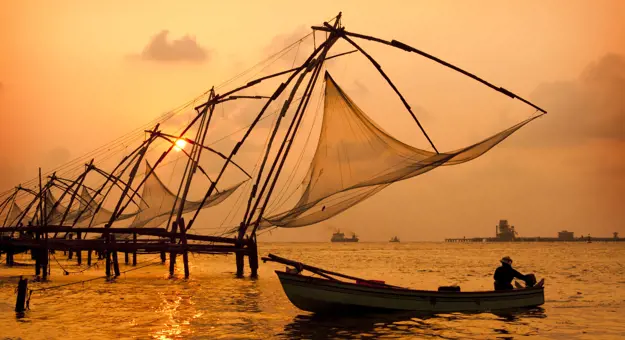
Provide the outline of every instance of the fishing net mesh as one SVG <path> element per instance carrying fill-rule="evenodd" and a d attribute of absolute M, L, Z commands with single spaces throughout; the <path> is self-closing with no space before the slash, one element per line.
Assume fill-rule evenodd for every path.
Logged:
<path fill-rule="evenodd" d="M 136 215 L 130 227 L 157 227 L 167 222 L 174 206 L 178 207 L 181 200 L 164 185 L 153 171 L 144 184 L 141 196 L 142 198 L 139 207 L 139 211 Z M 208 198 L 202 207 L 204 209 L 219 204 L 231 195 L 244 181 L 223 191 L 215 193 Z M 202 201 L 193 201 L 185 200 L 183 213 L 195 211 L 200 207 Z M 151 169 L 150 165 L 146 163 L 148 173 Z"/>
<path fill-rule="evenodd" d="M 286 212 L 265 218 L 259 229 L 275 226 L 287 228 L 300 227 L 316 223 L 330 218 L 365 200 L 395 182 L 417 176 L 441 166 L 461 164 L 480 156 L 505 139 L 523 126 L 539 116 L 532 117 L 473 145 L 450 152 L 437 153 L 419 149 L 403 143 L 391 136 L 369 118 L 342 90 L 326 72 L 326 80 L 324 114 L 319 142 L 309 170 L 303 182 L 304 192 L 302 196 L 292 209 Z"/>

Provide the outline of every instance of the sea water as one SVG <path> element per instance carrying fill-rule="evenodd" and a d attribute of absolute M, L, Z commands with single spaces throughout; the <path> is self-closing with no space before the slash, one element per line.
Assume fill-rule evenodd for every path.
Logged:
<path fill-rule="evenodd" d="M 251 279 L 246 262 L 246 278 L 234 278 L 235 256 L 190 255 L 190 279 L 184 280 L 179 259 L 175 279 L 168 279 L 168 264 L 161 265 L 157 255 L 140 255 L 137 267 L 121 264 L 121 271 L 130 270 L 111 282 L 96 278 L 104 274 L 103 261 L 87 269 L 57 252 L 52 260 L 52 271 L 49 283 L 29 282 L 30 290 L 93 279 L 97 280 L 44 291 L 36 291 L 31 295 L 30 308 L 22 318 L 17 318 L 14 311 L 18 275 L 33 276 L 33 266 L 6 267 L 2 258 L 0 268 L 0 339 L 109 339 L 113 338 L 162 339 L 333 339 L 367 338 L 522 339 L 616 339 L 625 337 L 625 243 L 488 243 L 460 244 L 438 243 L 259 243 L 260 256 L 270 253 L 326 269 L 412 288 L 436 290 L 440 285 L 459 285 L 463 291 L 493 289 L 492 275 L 502 256 L 511 256 L 517 270 L 545 279 L 545 303 L 542 307 L 507 313 L 450 313 L 435 315 L 404 313 L 324 317 L 299 310 L 288 301 L 274 272 L 286 266 L 274 263 L 261 263 L 258 279 Z M 29 255 L 16 255 L 15 262 L 31 263 Z M 62 275 L 66 269 L 71 275 Z"/>

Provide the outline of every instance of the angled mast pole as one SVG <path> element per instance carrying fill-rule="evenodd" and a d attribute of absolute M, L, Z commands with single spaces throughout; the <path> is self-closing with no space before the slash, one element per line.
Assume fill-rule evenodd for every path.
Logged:
<path fill-rule="evenodd" d="M 214 110 L 216 104 L 214 103 L 203 107 L 202 112 L 202 118 L 195 139 L 197 143 L 192 144 L 191 156 L 188 159 L 178 192 L 166 228 L 169 228 L 174 213 L 176 213 L 176 221 L 179 222 L 182 217 L 186 200 L 191 184 L 193 176 L 197 170 L 200 157 L 203 149 L 200 145 L 203 145 L 211 122 Z M 209 96 L 209 101 L 215 97 L 214 88 L 211 88 Z M 176 202 L 180 197 L 180 202 L 177 213 L 175 210 L 176 208 Z M 182 197 L 179 196 L 182 189 Z"/>
<path fill-rule="evenodd" d="M 435 146 L 433 142 L 416 116 L 409 105 L 406 100 L 398 89 L 388 76 L 383 70 L 381 66 L 371 56 L 352 40 L 344 35 L 341 37 L 351 44 L 363 54 L 376 68 L 382 76 L 387 82 L 399 97 L 403 104 L 410 114 L 434 150 L 438 154 L 439 152 Z"/>
<path fill-rule="evenodd" d="M 390 41 L 367 35 L 346 31 L 342 31 L 343 37 L 349 36 L 376 42 L 391 46 L 409 52 L 413 52 L 449 68 L 450 68 L 471 78 L 496 91 L 501 93 L 513 99 L 517 99 L 543 113 L 543 114 L 548 112 L 527 100 L 504 88 L 495 85 L 469 72 L 443 60 L 425 52 L 403 43 L 396 40 L 392 40 Z M 312 29 L 329 32 L 332 28 L 315 26 Z"/>
<path fill-rule="evenodd" d="M 317 48 L 297 70 L 293 72 L 285 82 L 281 83 L 271 97 L 267 101 L 245 133 L 241 140 L 239 141 L 231 151 L 226 161 L 222 167 L 214 183 L 210 187 L 203 199 L 202 202 L 196 211 L 193 217 L 189 222 L 186 227 L 187 230 L 191 228 L 201 209 L 215 189 L 216 185 L 220 180 L 232 158 L 238 151 L 247 139 L 260 120 L 271 103 L 275 101 L 300 71 L 309 65 L 314 56 L 324 47 L 327 42 L 324 42 Z M 251 195 L 254 195 L 257 187 L 253 186 Z M 229 93 L 225 94 L 229 96 Z"/>
<path fill-rule="evenodd" d="M 255 212 L 263 196 L 262 196 L 270 181 L 271 183 L 266 196 L 255 221 L 251 234 L 255 236 L 256 231 L 259 226 L 270 198 L 286 160 L 298 130 L 320 74 L 327 54 L 332 46 L 338 40 L 338 36 L 333 31 L 328 38 L 329 42 L 319 56 L 315 65 L 310 79 L 305 90 L 304 95 L 305 99 L 300 102 L 294 114 L 293 119 L 285 136 L 279 151 L 272 165 L 269 173 L 261 191 L 259 198 L 256 202 L 248 219 L 244 224 L 242 234 L 240 230 L 239 238 L 242 236 L 251 223 Z M 336 29 L 340 27 L 340 20 L 341 14 L 339 13 L 335 22 L 334 27 Z M 272 182 L 271 177 L 275 170 L 278 165 Z"/>
<path fill-rule="evenodd" d="M 15 202 L 17 195 L 18 190 L 16 189 L 12 194 L 8 196 L 6 200 L 2 202 L 2 208 L 0 211 L 0 215 L 3 211 L 7 206 L 9 208 L 3 224 L 3 228 L 7 226 L 8 219 L 15 205 Z"/>
<path fill-rule="evenodd" d="M 108 223 L 104 226 L 107 228 L 110 228 L 115 220 L 123 213 L 123 211 L 132 200 L 132 196 L 128 199 L 128 203 L 122 207 L 122 203 L 127 195 L 135 178 L 140 164 L 146 153 L 148 148 L 155 137 L 151 135 L 141 150 L 139 151 L 137 159 L 129 175 L 128 181 L 121 196 L 120 197 Z M 158 124 L 154 127 L 154 131 L 157 131 L 160 124 Z"/>
<path fill-rule="evenodd" d="M 102 199 L 97 206 L 90 219 L 89 226 L 92 224 L 95 217 L 103 205 L 104 201 L 115 185 L 119 186 L 118 182 L 123 174 L 134 162 L 137 157 L 139 157 L 140 152 L 149 142 L 145 140 L 129 154 L 125 156 L 117 165 L 110 174 L 99 169 L 94 165 L 92 165 L 94 171 L 107 179 L 105 181 L 98 189 L 86 204 L 84 209 L 76 216 L 72 225 L 75 225 L 89 208 L 96 198 L 105 189 L 107 184 L 112 181 L 113 185 L 108 188 Z M 113 175 L 123 166 L 118 176 Z"/>

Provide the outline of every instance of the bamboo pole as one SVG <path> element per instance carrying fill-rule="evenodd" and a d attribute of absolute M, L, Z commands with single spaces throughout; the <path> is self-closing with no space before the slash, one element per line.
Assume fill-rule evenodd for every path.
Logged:
<path fill-rule="evenodd" d="M 170 277 L 174 277 L 174 272 L 176 260 L 176 253 L 173 249 L 170 253 L 169 273 Z M 178 226 L 177 222 L 173 222 L 172 225 L 172 231 L 170 239 L 170 244 L 175 244 L 176 242 L 176 233 Z"/>
<path fill-rule="evenodd" d="M 132 265 L 135 266 L 136 266 L 137 262 L 137 250 L 133 251 L 133 256 Z M 133 242 L 136 246 L 137 240 L 137 233 L 133 233 Z"/>
<path fill-rule="evenodd" d="M 221 178 L 229 162 L 238 151 L 262 117 L 265 112 L 271 103 L 276 100 L 283 91 L 299 72 L 302 69 L 307 66 L 316 54 L 324 47 L 327 41 L 319 46 L 307 59 L 298 70 L 290 75 L 289 78 L 278 87 L 272 96 L 265 104 L 242 138 L 231 151 L 227 161 L 225 162 L 220 171 L 218 176 L 205 195 L 200 205 L 187 225 L 187 229 L 190 229 L 197 217 L 201 209 L 210 195 L 211 195 L 217 184 Z"/>
<path fill-rule="evenodd" d="M 499 87 L 465 70 L 425 52 L 403 43 L 396 40 L 389 41 L 375 37 L 357 33 L 345 31 L 343 31 L 343 36 L 350 36 L 380 43 L 404 50 L 404 51 L 416 53 L 424 57 L 454 70 L 479 82 L 488 87 L 513 99 L 517 99 L 543 113 L 547 113 L 545 110 L 517 95 L 509 91 L 502 87 Z M 312 29 L 329 32 L 333 29 L 326 27 L 313 26 Z"/>
<path fill-rule="evenodd" d="M 247 210 L 240 230 L 239 231 L 239 238 L 241 239 L 245 233 L 253 218 L 256 210 L 270 181 L 270 186 L 253 228 L 252 234 L 254 234 L 259 225 L 280 173 L 282 169 L 294 140 L 314 88 L 324 62 L 325 57 L 338 38 L 338 37 L 333 31 L 326 41 L 327 43 L 322 50 L 318 59 L 314 66 L 313 73 L 308 83 L 304 93 L 306 98 L 299 103 L 290 125 L 271 167 L 261 190 L 259 197 L 254 204 L 254 205 L 248 218 L 247 214 Z M 278 163 L 281 162 L 272 181 L 271 177 Z M 335 23 L 335 29 L 340 23 L 340 12 Z M 264 162 L 259 171 L 258 179 L 260 180 Z M 294 87 L 291 94 L 293 97 L 297 88 Z M 269 155 L 269 147 L 265 156 Z M 307 71 L 310 71 L 310 65 Z M 284 149 L 284 156 L 282 154 Z"/>
<path fill-rule="evenodd" d="M 179 222 L 181 235 L 181 242 L 184 247 L 188 246 L 187 245 L 187 241 L 185 233 L 185 223 L 183 218 L 180 218 Z M 185 249 L 183 253 L 183 259 L 185 278 L 189 278 L 190 273 L 189 273 L 188 252 L 185 247 Z"/>
<path fill-rule="evenodd" d="M 80 265 L 82 264 L 82 249 L 81 251 L 80 249 L 76 251 L 77 264 Z M 81 240 L 81 234 L 79 231 L 77 234 L 77 240 Z"/>
<path fill-rule="evenodd" d="M 113 247 L 112 255 L 113 265 L 114 269 L 115 277 L 119 277 L 120 275 L 120 271 L 118 259 L 118 254 L 117 250 Z M 116 242 L 116 238 L 114 233 L 110 235 L 111 244 L 114 246 Z"/>

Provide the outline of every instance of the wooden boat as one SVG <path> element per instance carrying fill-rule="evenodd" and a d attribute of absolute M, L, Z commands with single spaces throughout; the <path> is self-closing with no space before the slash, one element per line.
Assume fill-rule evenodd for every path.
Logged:
<path fill-rule="evenodd" d="M 535 286 L 505 291 L 484 291 L 462 292 L 451 287 L 442 287 L 437 291 L 416 290 L 389 285 L 381 281 L 366 280 L 325 270 L 275 256 L 270 254 L 264 261 L 272 261 L 290 265 L 295 268 L 289 268 L 285 271 L 275 271 L 289 300 L 298 308 L 306 311 L 318 313 L 326 313 L 340 311 L 362 311 L 375 310 L 398 311 L 413 311 L 430 313 L 449 312 L 476 312 L 531 307 L 538 306 L 544 304 L 544 279 Z M 320 278 L 302 275 L 304 269 L 323 277 Z M 338 280 L 332 276 L 336 276 L 355 281 L 349 282 Z"/>

